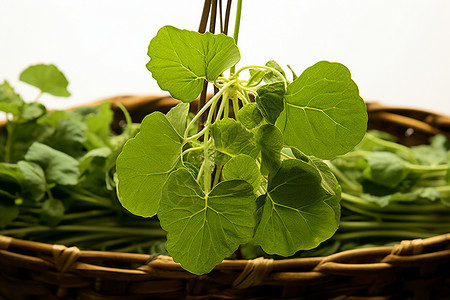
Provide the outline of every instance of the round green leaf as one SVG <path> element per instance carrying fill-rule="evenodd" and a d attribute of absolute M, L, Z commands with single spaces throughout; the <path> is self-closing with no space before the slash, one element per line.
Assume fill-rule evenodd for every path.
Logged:
<path fill-rule="evenodd" d="M 251 240 L 256 222 L 255 217 L 256 203 L 252 186 L 246 182 L 241 180 L 224 181 L 215 186 L 209 194 L 205 194 L 199 184 L 186 169 L 179 169 L 170 175 L 164 187 L 160 207 L 158 214 L 162 228 L 167 231 L 167 239 L 166 248 L 175 261 L 180 263 L 183 268 L 195 274 L 204 274 L 209 272 L 226 257 L 230 255 L 241 245 Z"/>
<path fill-rule="evenodd" d="M 28 150 L 25 156 L 25 160 L 36 163 L 41 166 L 45 173 L 47 181 L 50 183 L 54 183 L 62 185 L 76 185 L 78 182 L 78 177 L 79 173 L 78 168 L 79 164 L 77 160 L 67 154 L 52 148 L 44 144 L 35 141 Z"/>
<path fill-rule="evenodd" d="M 245 105 L 238 111 L 237 118 L 242 125 L 246 128 L 248 129 L 252 129 L 256 127 L 260 124 L 263 119 L 263 117 L 261 113 L 257 107 L 257 103 L 249 103 Z"/>
<path fill-rule="evenodd" d="M 260 222 L 255 233 L 254 241 L 263 248 L 266 253 L 290 256 L 300 250 L 305 250 L 314 248 L 324 241 L 332 236 L 337 229 L 339 224 L 336 207 L 338 206 L 339 196 L 330 196 L 326 189 L 321 184 L 322 179 L 316 168 L 301 160 L 295 159 L 283 160 L 281 167 L 275 176 L 269 178 L 268 189 L 264 205 L 260 214 Z"/>
<path fill-rule="evenodd" d="M 285 99 L 285 108 L 277 120 L 277 125 L 283 133 L 286 145 L 296 147 L 308 155 L 312 155 L 324 159 L 331 159 L 338 155 L 345 154 L 360 142 L 366 132 L 367 124 L 367 117 L 366 106 L 359 94 L 358 88 L 351 78 L 349 70 L 341 64 L 322 61 L 308 68 L 295 80 L 287 88 Z"/>
<path fill-rule="evenodd" d="M 208 32 L 204 34 L 192 31 L 183 30 L 170 26 L 163 26 L 149 44 L 148 53 L 150 60 L 147 67 L 162 90 L 170 91 L 171 96 L 184 102 L 191 102 L 199 95 L 203 87 L 204 80 L 212 82 L 222 73 L 237 63 L 240 59 L 240 53 L 233 39 L 223 34 L 215 35 Z"/>
<path fill-rule="evenodd" d="M 165 115 L 159 112 L 154 112 L 144 118 L 140 127 L 140 131 L 135 138 L 131 139 L 125 144 L 121 153 L 117 159 L 118 195 L 121 203 L 125 208 L 134 214 L 145 217 L 150 217 L 157 213 L 161 196 L 162 188 L 168 176 L 175 168 L 179 161 L 181 156 L 182 140 L 165 116 Z"/>
<path fill-rule="evenodd" d="M 30 162 L 24 161 L 19 161 L 17 164 L 20 170 L 26 179 L 24 183 L 24 193 L 26 198 L 30 198 L 33 200 L 37 201 L 41 200 L 44 196 L 47 187 L 45 175 L 43 170 L 38 164 Z"/>
<path fill-rule="evenodd" d="M 278 117 L 283 110 L 283 102 L 285 91 L 285 86 L 284 82 L 276 82 L 268 84 L 259 87 L 257 91 L 256 102 L 258 106 L 266 121 L 271 124 L 275 124 Z"/>
<path fill-rule="evenodd" d="M 180 103 L 178 104 L 172 108 L 170 110 L 166 115 L 167 118 L 174 128 L 178 133 L 180 136 L 184 136 L 185 130 L 186 130 L 189 111 L 190 105 L 187 103 Z"/>
<path fill-rule="evenodd" d="M 214 141 L 215 151 L 216 149 L 214 161 L 217 165 L 224 165 L 230 158 L 240 154 L 245 154 L 254 158 L 258 155 L 258 151 L 253 133 L 249 131 L 241 124 L 235 120 L 230 118 L 226 118 L 218 121 L 211 127 L 211 131 Z"/>
<path fill-rule="evenodd" d="M 281 151 L 283 147 L 283 137 L 279 129 L 273 125 L 269 124 L 265 124 L 258 128 L 256 132 L 256 142 L 258 146 L 261 151 L 261 170 L 263 174 L 275 174 L 281 166 Z"/>
<path fill-rule="evenodd" d="M 241 154 L 231 159 L 227 162 L 223 168 L 222 173 L 224 180 L 228 181 L 231 180 L 243 180 L 247 182 L 252 185 L 255 191 L 259 188 L 260 184 L 260 179 L 261 175 L 257 164 L 256 163 L 255 159 L 247 155 Z"/>
<path fill-rule="evenodd" d="M 21 110 L 21 109 L 25 103 L 22 98 L 18 95 L 7 81 L 4 81 L 0 86 L 0 111 L 8 113 L 12 113 L 14 116 L 18 116 Z"/>
<path fill-rule="evenodd" d="M 42 64 L 31 66 L 22 72 L 20 76 L 20 80 L 27 83 L 32 85 L 38 88 L 42 91 L 56 96 L 61 96 L 66 97 L 70 96 L 70 92 L 67 90 L 68 82 L 64 75 L 56 66 L 52 64 L 48 65 Z"/>

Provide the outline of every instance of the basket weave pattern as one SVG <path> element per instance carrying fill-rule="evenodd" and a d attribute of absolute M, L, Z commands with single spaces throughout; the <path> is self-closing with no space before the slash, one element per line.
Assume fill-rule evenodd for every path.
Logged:
<path fill-rule="evenodd" d="M 254 260 L 227 260 L 218 265 L 210 274 L 199 276 L 188 273 L 166 256 L 152 256 L 141 254 L 94 251 L 81 251 L 76 247 L 69 247 L 22 240 L 0 235 L 0 299 L 51 299 L 200 299 L 324 299 L 349 300 L 364 299 L 368 300 L 397 299 L 450 299 L 450 233 L 436 237 L 406 241 L 391 247 L 378 247 L 345 251 L 326 257 L 301 258 L 281 260 L 258 258 Z M 387 108 L 375 103 L 368 105 L 370 122 L 368 127 L 390 132 L 401 138 L 402 142 L 409 145 L 423 143 L 432 135 L 439 133 L 450 135 L 450 118 L 427 112 L 402 108 Z M 178 102 L 169 97 L 122 97 L 110 100 L 113 103 L 119 101 L 123 103 L 138 122 L 149 112 L 155 110 L 166 111 Z M 116 126 L 120 123 L 117 119 Z"/>

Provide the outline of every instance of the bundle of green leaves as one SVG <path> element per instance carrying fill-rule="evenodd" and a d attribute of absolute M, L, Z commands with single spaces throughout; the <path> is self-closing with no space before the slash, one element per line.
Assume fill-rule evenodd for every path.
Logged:
<path fill-rule="evenodd" d="M 450 232 L 450 142 L 444 135 L 437 135 L 431 138 L 429 145 L 422 145 L 409 148 L 395 142 L 395 138 L 383 132 L 373 131 L 366 134 L 362 141 L 354 150 L 326 163 L 336 176 L 342 187 L 342 215 L 339 229 L 333 237 L 316 249 L 298 254 L 302 256 L 323 256 L 350 249 L 380 245 L 389 245 L 405 239 L 425 238 Z M 260 255 L 257 249 L 251 249 L 250 257 Z"/>
<path fill-rule="evenodd" d="M 158 216 L 162 227 L 167 231 L 166 248 L 171 256 L 187 270 L 196 274 L 209 273 L 216 264 L 232 254 L 241 245 L 251 242 L 262 247 L 266 253 L 290 256 L 300 250 L 311 249 L 332 236 L 339 226 L 341 189 L 330 169 L 322 160 L 345 154 L 361 141 L 366 131 L 367 118 L 366 107 L 348 69 L 341 64 L 322 61 L 308 68 L 299 77 L 293 72 L 292 82 L 281 67 L 273 60 L 263 66 L 250 66 L 234 71 L 241 55 L 233 39 L 222 34 L 200 33 L 164 26 L 151 41 L 148 50 L 150 60 L 147 66 L 161 88 L 182 102 L 167 113 L 154 112 L 143 120 L 138 135 L 126 143 L 117 160 L 118 195 L 123 206 L 134 214 L 145 217 Z M 205 81 L 212 82 L 219 91 L 188 121 L 189 105 L 201 92 Z M 197 123 L 204 114 L 206 120 L 197 133 Z M 247 80 L 240 77 L 247 70 L 249 74 Z M 230 68 L 230 77 L 222 76 Z M 255 97 L 256 103 L 251 101 L 251 96 Z"/>
<path fill-rule="evenodd" d="M 120 135 L 113 134 L 110 127 L 113 117 L 113 112 L 108 101 L 96 106 L 81 107 L 70 111 L 62 111 L 48 112 L 45 106 L 36 101 L 26 102 L 16 93 L 6 80 L 0 87 L 0 111 L 6 112 L 6 121 L 0 143 L 0 233 L 31 239 L 75 245 L 98 250 L 102 241 L 109 241 L 109 246 L 124 236 L 136 238 L 132 243 L 143 242 L 138 237 L 144 235 L 147 240 L 163 236 L 156 221 L 144 224 L 140 220 L 138 225 L 127 228 L 122 222 L 135 222 L 136 218 L 126 215 L 117 200 L 114 179 L 116 157 L 120 152 L 125 141 L 136 134 L 139 126 L 131 123 L 131 118 L 123 108 L 128 120 L 128 125 Z M 65 97 L 70 95 L 67 89 L 68 82 L 62 72 L 53 65 L 40 64 L 28 68 L 21 74 L 20 79 L 38 88 L 40 92 Z M 137 232 L 148 224 L 152 229 L 144 234 Z M 89 240 L 89 244 L 77 243 Z"/>

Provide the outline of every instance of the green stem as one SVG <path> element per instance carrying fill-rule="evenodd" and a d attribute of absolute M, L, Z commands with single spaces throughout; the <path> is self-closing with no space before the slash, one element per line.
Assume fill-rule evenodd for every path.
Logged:
<path fill-rule="evenodd" d="M 138 252 L 137 250 L 140 248 L 149 247 L 153 244 L 159 240 L 150 240 L 152 241 L 147 241 L 140 243 L 134 243 L 133 245 L 124 247 L 122 248 L 115 249 L 115 251 L 124 253 L 131 252 Z"/>
<path fill-rule="evenodd" d="M 242 7 L 242 0 L 238 0 L 237 2 L 237 6 L 235 24 L 233 37 L 236 44 L 237 46 L 238 42 L 239 33 L 241 17 Z M 231 75 L 234 75 L 235 71 L 235 65 L 231 67 L 230 72 Z"/>
<path fill-rule="evenodd" d="M 331 161 L 324 161 L 337 178 L 339 182 L 349 187 L 351 191 L 359 192 L 361 189 L 362 188 L 346 177 Z"/>
<path fill-rule="evenodd" d="M 41 96 L 42 96 L 43 92 L 44 91 L 40 91 L 34 100 L 34 102 L 36 102 L 37 103 Z"/>
<path fill-rule="evenodd" d="M 417 161 L 414 154 L 411 149 L 407 147 L 400 144 L 388 141 L 378 138 L 373 135 L 369 133 L 365 135 L 365 139 L 367 139 L 374 143 L 379 145 L 387 149 L 393 150 L 396 153 L 401 157 L 404 158 L 413 163 L 417 163 Z"/>
<path fill-rule="evenodd" d="M 243 104 L 244 105 L 250 103 L 251 103 L 251 101 L 246 91 L 244 90 L 239 91 L 238 89 L 237 93 Z M 254 91 L 253 92 L 254 94 Z"/>
<path fill-rule="evenodd" d="M 213 186 L 217 185 L 220 179 L 222 172 L 223 165 L 221 165 L 216 168 L 216 171 L 214 179 Z"/>
<path fill-rule="evenodd" d="M 361 221 L 341 221 L 339 228 L 341 229 L 345 229 L 360 230 L 378 228 L 376 229 L 386 228 L 390 228 L 394 229 L 399 228 L 405 229 L 416 228 L 423 228 L 442 229 L 446 229 L 443 231 L 450 231 L 450 225 L 445 223 L 439 222 L 389 222 L 383 221 L 385 222 Z"/>
<path fill-rule="evenodd" d="M 211 105 L 215 105 L 220 98 L 225 92 L 229 87 L 236 83 L 236 80 L 231 80 L 226 84 L 206 103 L 194 117 L 188 125 L 185 130 L 184 139 L 187 139 L 188 135 L 190 129 L 195 123 L 206 111 Z M 207 125 L 206 123 L 205 126 Z"/>
<path fill-rule="evenodd" d="M 204 149 L 204 148 L 203 144 L 202 146 L 190 148 L 185 150 L 184 152 L 183 150 L 182 156 L 183 156 L 191 152 L 200 150 Z"/>
<path fill-rule="evenodd" d="M 351 240 L 361 238 L 365 238 L 378 237 L 376 238 L 384 237 L 404 239 L 426 238 L 431 237 L 437 235 L 433 233 L 423 232 L 408 231 L 400 230 L 374 230 L 372 231 L 363 231 L 344 233 L 339 233 L 333 236 L 333 239 L 340 240 Z"/>
<path fill-rule="evenodd" d="M 209 152 L 209 130 L 207 130 L 204 135 L 204 140 L 208 142 L 204 142 L 204 163 L 203 161 L 204 167 L 204 190 L 206 194 L 210 192 L 211 186 L 211 174 L 212 172 L 210 167 Z M 210 110 L 208 114 L 207 120 L 205 126 L 205 127 L 209 127 L 211 124 L 215 109 L 216 104 L 217 106 L 217 101 L 215 101 Z"/>
<path fill-rule="evenodd" d="M 11 229 L 0 231 L 0 234 L 5 235 L 9 235 L 24 234 L 28 233 L 48 231 L 57 232 L 109 232 L 119 234 L 128 234 L 132 233 L 134 235 L 145 236 L 162 237 L 166 236 L 166 232 L 162 229 L 134 228 L 119 227 L 99 226 L 70 225 L 61 225 L 56 227 L 42 226 L 36 226 L 25 228 Z"/>
<path fill-rule="evenodd" d="M 450 168 L 449 167 L 448 165 L 428 166 L 422 165 L 408 164 L 406 165 L 409 170 L 415 173 L 419 173 L 436 172 L 446 171 Z"/>
<path fill-rule="evenodd" d="M 118 250 L 114 248 L 118 246 L 116 245 L 125 244 L 133 244 L 133 246 L 136 242 L 136 237 L 132 236 L 133 237 L 127 236 L 129 237 L 117 238 L 116 238 L 105 241 L 95 244 L 95 248 L 104 250 L 107 249 L 112 250 L 113 248 L 116 252 Z M 125 252 L 129 252 L 131 251 L 127 251 Z"/>
<path fill-rule="evenodd" d="M 373 216 L 374 214 L 381 217 L 385 214 L 392 212 L 405 213 L 405 212 L 412 213 L 417 213 L 419 214 L 425 211 L 429 213 L 431 212 L 444 213 L 446 212 L 446 207 L 439 203 L 432 204 L 426 205 L 414 205 L 410 204 L 404 205 L 394 204 L 390 204 L 384 207 L 382 207 L 377 204 L 365 201 L 365 200 L 353 195 L 344 192 L 340 194 L 343 201 L 342 200 L 342 205 L 348 205 L 355 204 L 362 210 Z"/>
<path fill-rule="evenodd" d="M 191 136 L 187 138 L 186 138 L 185 142 L 194 141 L 192 140 L 197 140 L 202 136 L 206 133 L 205 132 L 209 130 L 209 125 L 207 124 L 205 124 L 204 128 L 199 132 L 198 133 Z"/>
<path fill-rule="evenodd" d="M 225 92 L 222 98 L 221 103 L 218 110 L 216 115 L 215 122 L 216 122 L 221 119 L 223 114 L 224 114 L 225 105 L 229 102 L 224 99 L 228 99 L 229 95 L 228 96 L 228 92 Z"/>
<path fill-rule="evenodd" d="M 92 194 L 86 191 L 82 191 L 84 192 L 71 192 L 71 197 L 72 199 L 86 202 L 98 205 L 109 208 L 113 207 L 112 206 L 111 200 L 108 198 L 101 197 L 94 194 Z"/>
<path fill-rule="evenodd" d="M 16 197 L 16 196 L 12 194 L 2 190 L 0 190 L 0 195 L 2 195 L 12 199 L 15 199 Z"/>
<path fill-rule="evenodd" d="M 81 235 L 63 239 L 56 240 L 58 244 L 67 245 L 77 245 L 83 242 L 95 240 L 96 241 L 101 240 L 107 238 L 108 240 L 115 239 L 117 238 L 117 234 L 109 232 L 105 232 L 107 233 L 103 233 L 83 234 Z M 96 247 L 98 246 L 98 242 L 94 243 L 93 243 Z"/>
<path fill-rule="evenodd" d="M 253 65 L 251 66 L 247 66 L 243 67 L 236 72 L 236 75 L 238 75 L 243 71 L 247 69 L 265 69 L 271 71 L 277 75 L 281 78 L 282 78 L 285 85 L 286 87 L 287 83 L 284 76 L 277 70 L 273 68 L 266 66 Z M 243 89 L 246 87 L 242 87 Z"/>
<path fill-rule="evenodd" d="M 82 219 L 93 217 L 96 217 L 104 215 L 112 214 L 114 212 L 111 210 L 90 210 L 90 211 L 74 213 L 66 213 L 62 218 L 62 220 L 67 221 L 67 220 Z"/>

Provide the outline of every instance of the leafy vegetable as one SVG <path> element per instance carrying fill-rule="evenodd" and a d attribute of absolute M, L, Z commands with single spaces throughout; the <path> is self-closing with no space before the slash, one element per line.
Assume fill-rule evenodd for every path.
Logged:
<path fill-rule="evenodd" d="M 251 130 L 255 128 L 259 125 L 260 125 L 263 119 L 263 116 L 258 108 L 256 103 L 248 103 L 243 106 L 238 112 L 237 118 L 240 123 L 246 128 Z"/>
<path fill-rule="evenodd" d="M 71 95 L 67 89 L 68 82 L 66 78 L 62 72 L 58 70 L 56 66 L 52 64 L 48 65 L 42 64 L 31 66 L 22 72 L 20 76 L 20 80 L 24 82 L 28 83 L 38 88 L 43 92 L 51 94 L 57 96 L 62 96 L 67 97 Z"/>
<path fill-rule="evenodd" d="M 284 104 L 283 100 L 285 92 L 285 82 L 277 82 L 261 86 L 257 91 L 256 104 L 257 102 L 258 106 L 266 121 L 271 124 L 275 124 L 278 117 L 283 110 L 284 109 L 283 104 Z"/>
<path fill-rule="evenodd" d="M 191 102 L 201 93 L 205 81 L 213 82 L 218 91 L 187 123 L 188 104 L 178 104 L 165 117 L 160 113 L 151 113 L 142 123 L 139 134 L 127 143 L 117 160 L 118 188 L 120 203 L 132 213 L 145 217 L 157 215 L 167 233 L 167 250 L 184 268 L 197 275 L 209 272 L 220 261 L 230 255 L 241 245 L 249 242 L 259 244 L 266 252 L 281 255 L 291 255 L 300 250 L 311 249 L 332 236 L 339 224 L 341 190 L 329 167 L 318 158 L 331 158 L 349 151 L 360 142 L 366 129 L 367 116 L 365 106 L 347 69 L 339 63 L 321 62 L 309 68 L 298 79 L 293 71 L 294 82 L 289 82 L 282 67 L 273 60 L 264 65 L 244 67 L 235 72 L 235 65 L 240 60 L 240 52 L 232 39 L 223 35 L 201 34 L 165 25 L 151 41 L 147 51 L 151 61 L 146 65 L 161 88 L 170 92 L 172 96 L 184 102 Z M 245 70 L 250 70 L 250 79 L 244 80 L 238 77 Z M 301 154 L 299 160 L 289 157 L 289 147 L 291 153 Z M 223 75 L 230 67 L 230 77 Z M 196 132 L 200 119 L 202 127 Z"/>
<path fill-rule="evenodd" d="M 253 134 L 245 129 L 241 124 L 234 120 L 229 118 L 218 121 L 211 127 L 211 132 L 214 139 L 216 152 L 215 161 L 216 164 L 221 165 L 225 164 L 230 158 L 240 154 L 245 154 L 255 158 L 257 154 L 257 149 Z"/>
<path fill-rule="evenodd" d="M 78 181 L 78 161 L 65 153 L 58 151 L 44 144 L 36 142 L 31 145 L 25 157 L 26 160 L 40 165 L 44 171 L 48 182 L 63 185 L 76 185 Z"/>
<path fill-rule="evenodd" d="M 310 249 L 315 247 L 321 242 L 331 237 L 338 227 L 336 220 L 337 211 L 325 204 L 325 200 L 331 196 L 326 191 L 321 185 L 321 177 L 317 170 L 301 160 L 290 159 L 284 160 L 280 170 L 269 181 L 267 194 L 260 222 L 254 237 L 255 243 L 261 245 L 264 251 L 270 254 L 279 254 L 285 256 L 289 256 L 301 249 Z"/>
<path fill-rule="evenodd" d="M 86 249 L 146 252 L 153 248 L 165 234 L 156 220 L 140 220 L 130 215 L 120 206 L 115 191 L 115 161 L 125 142 L 136 134 L 138 128 L 132 122 L 127 111 L 122 107 L 127 119 L 127 124 L 120 136 L 111 132 L 112 111 L 109 103 L 80 108 L 70 111 L 60 111 L 50 112 L 39 102 L 25 102 L 8 83 L 4 82 L 0 87 L 0 110 L 8 113 L 4 133 L 0 140 L 0 234 L 51 243 L 73 245 Z M 40 76 L 35 70 L 40 68 L 30 68 L 22 78 L 37 76 L 36 81 L 48 88 L 55 87 L 54 77 Z"/>
<path fill-rule="evenodd" d="M 191 102 L 199 95 L 202 89 L 204 80 L 212 82 L 223 72 L 237 63 L 240 59 L 240 54 L 232 38 L 222 35 L 214 35 L 210 33 L 200 34 L 199 33 L 180 29 L 170 26 L 164 26 L 159 30 L 157 35 L 151 42 L 149 46 L 148 53 L 151 59 L 147 67 L 162 89 L 170 92 L 172 96 L 185 102 Z"/>
<path fill-rule="evenodd" d="M 312 155 L 324 159 L 330 159 L 350 151 L 361 140 L 365 133 L 367 121 L 366 106 L 359 95 L 358 88 L 351 78 L 348 69 L 341 64 L 322 61 L 307 69 L 294 81 L 287 88 L 285 99 L 285 108 L 277 121 L 277 125 L 282 131 L 287 145 L 299 148 L 307 155 Z"/>
<path fill-rule="evenodd" d="M 166 247 L 169 252 L 186 270 L 196 273 L 206 273 L 211 271 L 214 266 L 233 253 L 239 245 L 248 242 L 252 237 L 255 224 L 255 205 L 253 189 L 247 182 L 240 180 L 225 181 L 218 184 L 210 193 L 205 193 L 201 187 L 187 170 L 180 169 L 170 175 L 164 188 L 159 215 L 162 228 L 168 231 Z"/>
<path fill-rule="evenodd" d="M 122 205 L 133 213 L 141 216 L 148 217 L 155 215 L 157 213 L 161 196 L 162 187 L 170 174 L 177 166 L 181 157 L 182 140 L 163 113 L 156 112 L 145 117 L 140 126 L 140 131 L 135 138 L 128 141 L 124 147 L 122 152 L 117 159 L 118 193 Z"/>
<path fill-rule="evenodd" d="M 21 108 L 24 104 L 24 102 L 22 98 L 17 94 L 16 94 L 14 90 L 6 80 L 1 86 L 0 84 L 0 111 L 2 111 L 6 113 L 11 113 L 14 115 L 18 115 L 20 112 Z"/>

